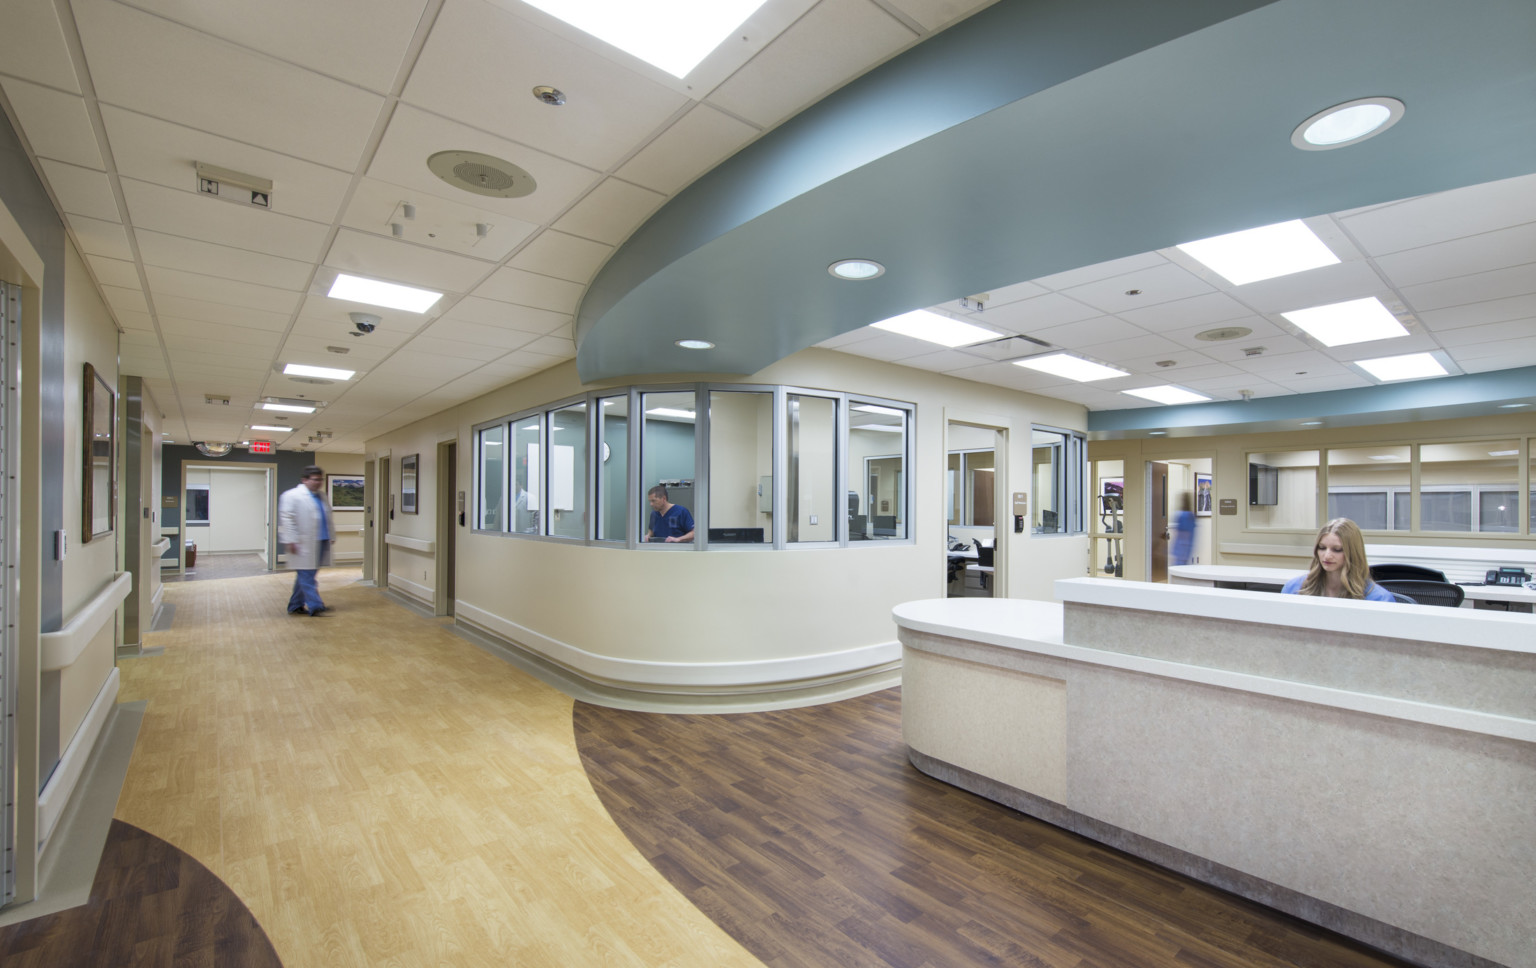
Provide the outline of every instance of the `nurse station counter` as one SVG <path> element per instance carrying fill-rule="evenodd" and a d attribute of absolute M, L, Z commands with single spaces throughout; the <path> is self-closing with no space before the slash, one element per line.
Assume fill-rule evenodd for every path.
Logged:
<path fill-rule="evenodd" d="M 1278 595 L 1264 592 L 1083 578 L 1057 582 L 1058 602 L 969 598 L 909 602 L 894 609 L 904 653 L 903 725 L 910 761 L 930 775 L 1072 831 L 1427 966 L 1536 966 L 1536 616 L 1520 613 Z"/>

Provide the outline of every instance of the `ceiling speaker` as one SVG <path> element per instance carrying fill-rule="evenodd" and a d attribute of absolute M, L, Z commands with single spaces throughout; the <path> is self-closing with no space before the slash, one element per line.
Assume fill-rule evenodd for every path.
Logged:
<path fill-rule="evenodd" d="M 505 198 L 526 197 L 536 189 L 536 181 L 530 173 L 509 162 L 481 152 L 459 150 L 436 152 L 427 159 L 428 168 L 442 180 L 453 186 L 478 195 Z"/>

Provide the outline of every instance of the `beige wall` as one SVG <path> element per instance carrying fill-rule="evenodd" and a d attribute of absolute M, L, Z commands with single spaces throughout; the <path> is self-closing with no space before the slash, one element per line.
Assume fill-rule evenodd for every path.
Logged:
<path fill-rule="evenodd" d="M 1030 422 L 1083 429 L 1087 413 L 1077 405 L 828 351 L 810 350 L 790 357 L 749 378 L 749 382 L 864 394 L 916 403 L 915 464 L 908 475 L 916 506 L 915 544 L 867 541 L 848 549 L 692 553 L 595 547 L 458 531 L 457 596 L 459 618 L 480 613 L 498 616 L 523 631 L 523 645 L 653 670 L 674 663 L 724 667 L 731 663 L 792 669 L 799 662 L 895 642 L 890 608 L 906 600 L 944 596 L 944 445 L 946 416 L 1004 426 L 1009 432 L 1009 454 L 1017 489 L 1027 489 Z M 460 487 L 472 480 L 472 425 L 598 387 L 581 385 L 570 362 L 368 442 L 369 456 L 391 458 L 390 488 L 397 488 L 399 456 L 421 454 L 421 514 L 395 516 L 391 532 L 439 543 L 435 527 L 436 443 L 457 433 Z M 1009 533 L 1000 552 L 1012 561 L 1006 585 L 1009 596 L 1051 598 L 1054 579 L 1084 573 L 1087 541 L 1081 537 L 1044 540 Z M 391 546 L 389 572 L 433 594 L 431 557 Z M 830 516 L 843 512 L 840 505 L 817 510 Z M 719 382 L 741 382 L 739 377 L 721 376 Z"/>
<path fill-rule="evenodd" d="M 104 535 L 88 543 L 82 541 L 83 410 L 82 397 L 84 364 L 89 362 L 114 391 L 121 390 L 118 369 L 118 330 L 96 292 L 79 254 L 69 244 L 66 255 L 65 306 L 64 479 L 64 526 L 68 534 L 68 553 L 63 564 L 63 614 L 65 624 L 115 579 L 118 568 L 117 533 Z M 60 673 L 59 737 L 62 750 L 72 738 L 113 668 L 117 626 L 111 622 L 101 630 L 78 660 Z"/>
<path fill-rule="evenodd" d="M 1272 529 L 1258 527 L 1248 505 L 1247 461 L 1249 453 L 1281 454 L 1338 447 L 1398 446 L 1415 443 L 1461 443 L 1536 438 L 1536 415 L 1511 415 L 1401 424 L 1202 437 L 1090 441 L 1090 460 L 1124 460 L 1126 493 L 1125 544 L 1125 578 L 1143 580 L 1145 551 L 1144 462 L 1208 454 L 1212 458 L 1214 515 L 1200 519 L 1211 535 L 1211 557 L 1202 563 L 1289 567 L 1303 567 L 1317 526 L 1315 505 L 1294 499 L 1290 506 L 1305 508 L 1296 518 Z M 1536 540 L 1529 536 L 1480 533 L 1371 533 L 1367 535 L 1368 543 L 1450 547 L 1536 548 Z M 1218 503 L 1223 499 L 1235 500 L 1238 514 L 1221 516 Z M 1355 483 L 1357 470 L 1352 466 L 1342 482 Z M 1281 473 L 1282 507 L 1285 501 L 1286 475 Z"/>

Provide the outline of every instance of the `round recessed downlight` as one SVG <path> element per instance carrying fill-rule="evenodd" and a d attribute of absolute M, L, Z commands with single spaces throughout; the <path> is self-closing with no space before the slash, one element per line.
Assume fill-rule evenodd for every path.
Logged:
<path fill-rule="evenodd" d="M 680 339 L 675 341 L 675 345 L 681 348 L 693 350 L 705 350 L 715 348 L 716 344 L 707 340 L 697 339 Z"/>
<path fill-rule="evenodd" d="M 1293 132 L 1291 139 L 1293 146 L 1303 150 L 1327 150 L 1355 144 L 1381 133 L 1401 119 L 1405 112 L 1405 104 L 1390 96 L 1358 99 L 1333 106 L 1306 119 Z"/>
<path fill-rule="evenodd" d="M 1229 326 L 1209 330 L 1196 334 L 1195 338 L 1204 341 L 1223 341 L 1235 339 L 1250 335 L 1253 331 L 1249 328 L 1241 326 Z"/>
<path fill-rule="evenodd" d="M 435 153 L 427 159 L 427 167 L 442 180 L 453 186 L 475 194 L 492 197 L 515 198 L 527 196 L 536 189 L 536 182 L 531 174 L 510 162 L 479 152 L 464 150 L 450 150 Z"/>
<path fill-rule="evenodd" d="M 877 278 L 885 273 L 885 266 L 869 260 L 857 259 L 846 259 L 835 262 L 828 267 L 829 273 L 838 278 L 853 281 L 859 281 Z"/>

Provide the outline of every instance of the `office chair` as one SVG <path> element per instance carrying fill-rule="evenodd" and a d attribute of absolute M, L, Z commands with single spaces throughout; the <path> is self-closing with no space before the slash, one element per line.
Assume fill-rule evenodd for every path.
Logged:
<path fill-rule="evenodd" d="M 1414 599 L 1402 594 L 1394 592 L 1393 595 L 1395 603 L 1402 604 L 1420 604 L 1414 600 Z"/>
<path fill-rule="evenodd" d="M 1451 607 L 1460 607 L 1466 595 L 1462 587 L 1453 583 L 1415 580 L 1385 580 L 1376 583 L 1396 595 L 1406 595 L 1418 604 Z"/>
<path fill-rule="evenodd" d="M 1443 583 L 1448 581 L 1447 576 L 1441 571 L 1422 566 L 1400 563 L 1383 563 L 1369 566 L 1369 572 L 1372 580 L 1377 582 L 1399 580 L 1431 581 Z"/>

